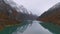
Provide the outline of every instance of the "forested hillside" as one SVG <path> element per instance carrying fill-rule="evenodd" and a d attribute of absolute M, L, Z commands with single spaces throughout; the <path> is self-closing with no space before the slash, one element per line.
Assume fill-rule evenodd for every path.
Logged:
<path fill-rule="evenodd" d="M 12 1 L 8 0 L 10 1 L 4 0 L 0 0 L 0 29 L 1 29 L 7 25 L 19 24 L 20 23 L 24 20 L 34 20 L 38 17 L 37 16 L 32 14 L 32 13 L 29 14 L 27 9 L 22 6 L 24 5 L 19 6 L 14 2 L 11 0 Z"/>
<path fill-rule="evenodd" d="M 39 17 L 37 20 L 45 22 L 50 22 L 58 24 L 60 24 L 60 3 L 58 3 L 52 7 L 45 12 L 40 16 Z"/>

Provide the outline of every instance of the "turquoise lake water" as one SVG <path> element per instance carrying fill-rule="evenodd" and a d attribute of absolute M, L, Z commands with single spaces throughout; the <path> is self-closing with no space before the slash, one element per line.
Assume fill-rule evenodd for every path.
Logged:
<path fill-rule="evenodd" d="M 16 26 L 5 27 L 4 30 L 0 31 L 0 34 L 60 34 L 60 26 L 57 25 L 52 23 L 46 23 L 34 20 L 35 21 L 28 20 L 26 21 L 24 21 L 20 24 Z"/>

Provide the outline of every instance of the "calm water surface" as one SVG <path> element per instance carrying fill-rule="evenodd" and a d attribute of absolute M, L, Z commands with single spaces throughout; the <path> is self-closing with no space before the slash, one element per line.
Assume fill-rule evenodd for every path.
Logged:
<path fill-rule="evenodd" d="M 57 25 L 50 23 L 44 23 L 39 21 L 33 20 L 35 21 L 29 20 L 25 21 L 23 21 L 20 25 L 8 27 L 5 27 L 3 31 L 0 32 L 0 34 L 60 34 L 60 27 Z"/>

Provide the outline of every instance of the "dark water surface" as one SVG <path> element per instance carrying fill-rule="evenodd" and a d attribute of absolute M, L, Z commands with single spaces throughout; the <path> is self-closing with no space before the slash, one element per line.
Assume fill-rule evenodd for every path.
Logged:
<path fill-rule="evenodd" d="M 44 23 L 39 21 L 33 20 L 35 21 L 29 20 L 25 21 L 24 20 L 21 24 L 12 26 L 6 27 L 5 26 L 4 30 L 0 31 L 0 34 L 60 34 L 60 26 L 56 25 L 52 23 Z"/>

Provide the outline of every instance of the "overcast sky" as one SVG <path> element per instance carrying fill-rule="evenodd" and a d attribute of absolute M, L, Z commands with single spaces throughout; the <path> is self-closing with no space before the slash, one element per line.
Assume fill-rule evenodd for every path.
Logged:
<path fill-rule="evenodd" d="M 40 15 L 42 13 L 47 10 L 55 4 L 59 2 L 60 2 L 60 0 L 14 0 L 17 4 L 22 5 L 29 10 L 34 14 Z"/>

